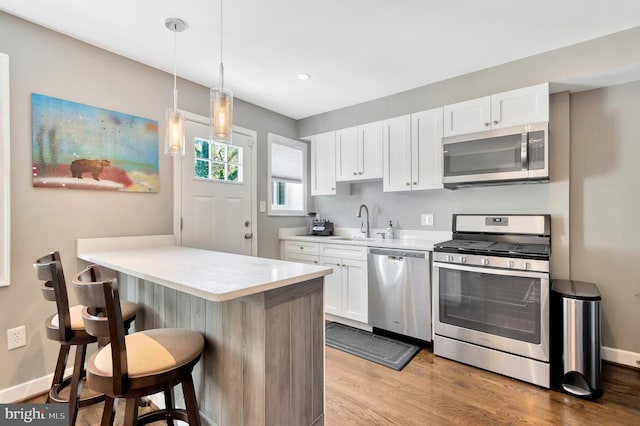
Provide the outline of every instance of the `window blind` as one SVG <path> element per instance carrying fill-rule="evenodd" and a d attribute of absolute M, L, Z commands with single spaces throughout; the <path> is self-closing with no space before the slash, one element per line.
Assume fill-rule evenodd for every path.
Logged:
<path fill-rule="evenodd" d="M 271 148 L 271 177 L 275 180 L 296 183 L 303 183 L 302 169 L 302 150 L 286 145 L 273 142 Z"/>

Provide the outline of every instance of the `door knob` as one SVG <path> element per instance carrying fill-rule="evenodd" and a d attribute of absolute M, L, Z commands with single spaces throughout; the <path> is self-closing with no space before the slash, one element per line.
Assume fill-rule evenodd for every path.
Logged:
<path fill-rule="evenodd" d="M 246 227 L 250 227 L 251 223 L 251 222 L 247 220 L 247 221 L 244 222 L 244 226 Z"/>
<path fill-rule="evenodd" d="M 245 233 L 244 236 L 245 239 L 251 239 L 253 236 L 253 234 L 251 233 Z"/>

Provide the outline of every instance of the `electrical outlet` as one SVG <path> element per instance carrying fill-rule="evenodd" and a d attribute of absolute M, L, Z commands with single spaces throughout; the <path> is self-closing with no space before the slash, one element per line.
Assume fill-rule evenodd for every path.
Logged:
<path fill-rule="evenodd" d="M 21 347 L 26 346 L 26 326 L 20 326 L 15 328 L 9 329 L 7 331 L 7 342 L 9 350 Z"/>
<path fill-rule="evenodd" d="M 422 214 L 421 217 L 421 226 L 433 226 L 433 214 Z"/>

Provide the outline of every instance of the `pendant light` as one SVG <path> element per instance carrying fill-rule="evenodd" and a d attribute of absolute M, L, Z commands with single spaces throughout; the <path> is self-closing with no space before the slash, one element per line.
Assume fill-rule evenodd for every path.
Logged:
<path fill-rule="evenodd" d="M 169 18 L 165 20 L 165 27 L 174 33 L 174 70 L 173 81 L 174 85 L 173 94 L 173 108 L 167 108 L 165 112 L 166 123 L 165 146 L 165 154 L 170 155 L 185 155 L 185 149 L 184 115 L 177 107 L 177 78 L 176 74 L 177 66 L 177 33 L 186 30 L 187 26 L 185 22 L 177 18 Z"/>
<path fill-rule="evenodd" d="M 223 32 L 222 21 L 222 0 L 220 0 L 220 56 L 219 79 L 219 87 L 210 89 L 210 101 L 211 105 L 210 109 L 212 132 L 212 140 L 228 144 L 232 144 L 232 130 L 233 100 L 233 95 L 231 91 L 224 87 L 224 68 L 222 58 L 222 36 Z"/>

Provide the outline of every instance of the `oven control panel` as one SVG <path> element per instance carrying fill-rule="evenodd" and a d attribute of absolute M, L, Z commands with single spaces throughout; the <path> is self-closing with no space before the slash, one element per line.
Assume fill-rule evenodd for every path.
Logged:
<path fill-rule="evenodd" d="M 441 252 L 433 252 L 433 259 L 434 262 L 494 268 L 518 270 L 523 271 L 549 272 L 549 260 L 525 259 L 506 257 L 490 256 L 471 254 L 460 254 Z"/>

